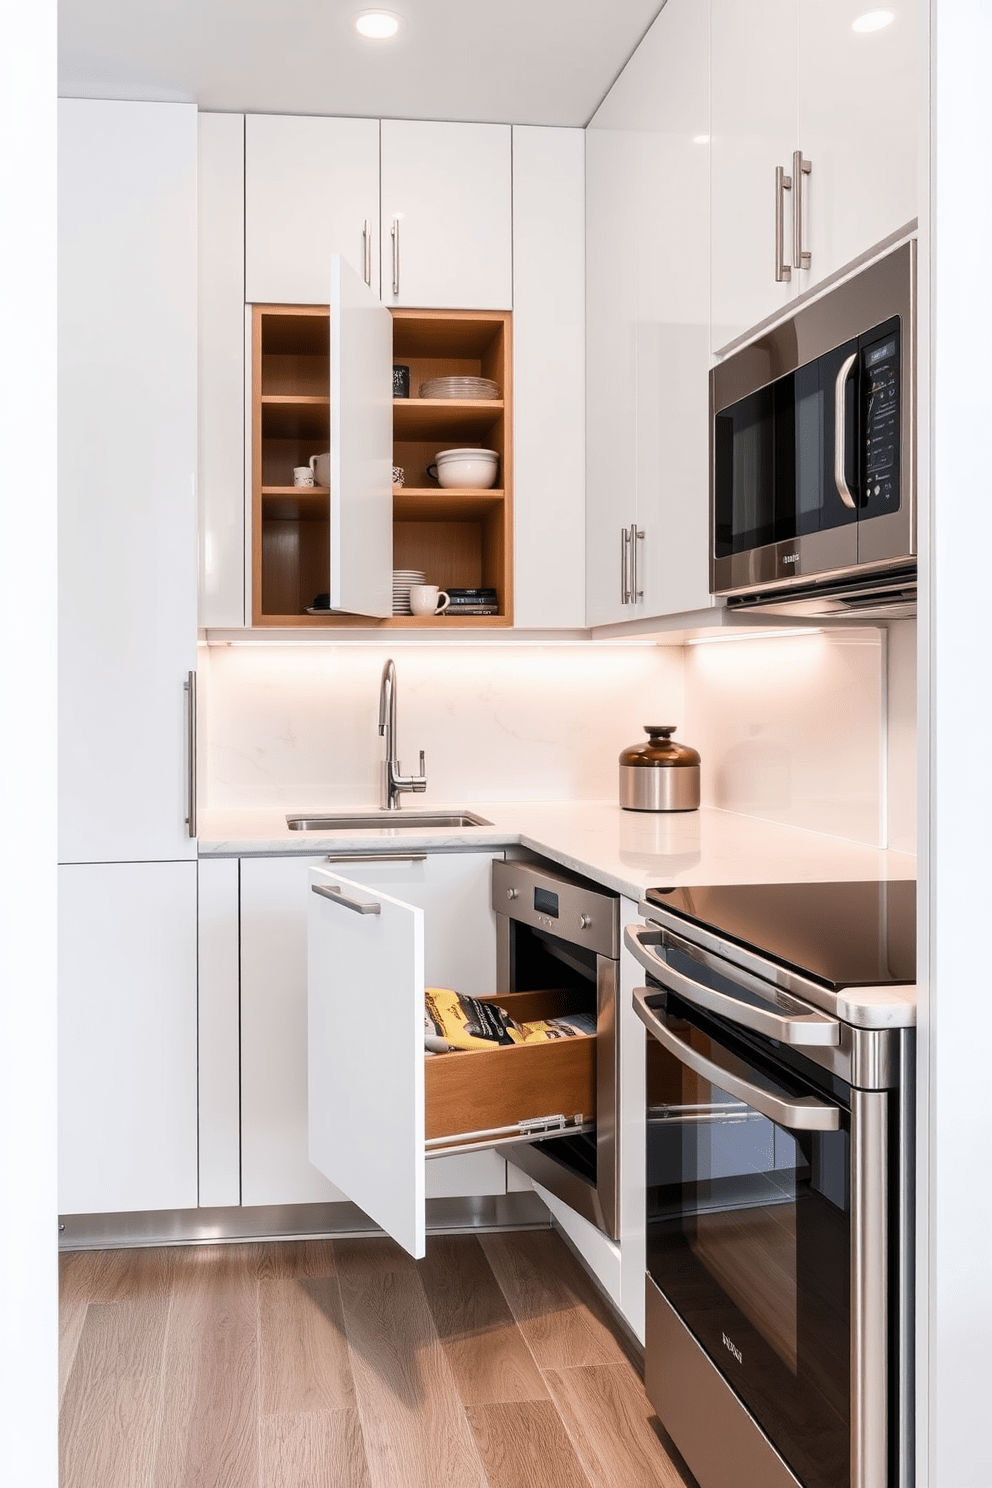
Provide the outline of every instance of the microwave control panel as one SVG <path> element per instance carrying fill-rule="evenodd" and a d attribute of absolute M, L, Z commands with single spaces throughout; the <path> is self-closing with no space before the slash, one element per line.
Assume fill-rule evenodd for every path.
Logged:
<path fill-rule="evenodd" d="M 899 508 L 900 382 L 900 338 L 898 325 L 883 335 L 873 334 L 873 340 L 861 346 L 861 367 L 863 456 L 861 490 L 861 506 L 866 516 L 879 516 Z"/>

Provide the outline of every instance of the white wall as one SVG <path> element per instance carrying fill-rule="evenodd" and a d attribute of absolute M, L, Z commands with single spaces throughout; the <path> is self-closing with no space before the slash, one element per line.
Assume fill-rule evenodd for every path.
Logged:
<path fill-rule="evenodd" d="M 617 759 L 622 747 L 643 738 L 642 724 L 659 721 L 683 724 L 682 652 L 653 646 L 461 646 L 453 647 L 407 646 L 394 650 L 398 679 L 398 752 L 405 772 L 416 771 L 420 748 L 426 751 L 429 786 L 418 805 L 558 799 L 617 799 Z M 201 666 L 201 691 L 205 705 L 200 727 L 206 808 L 281 806 L 307 810 L 377 803 L 383 744 L 377 733 L 379 680 L 389 649 L 375 646 L 297 647 L 210 647 L 208 666 Z"/>

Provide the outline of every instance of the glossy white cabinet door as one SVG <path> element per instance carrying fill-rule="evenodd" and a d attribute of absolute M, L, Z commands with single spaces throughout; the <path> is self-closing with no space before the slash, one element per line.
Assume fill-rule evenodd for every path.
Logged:
<path fill-rule="evenodd" d="M 199 285 L 198 474 L 200 565 L 199 625 L 237 628 L 245 624 L 245 460 L 244 117 L 239 114 L 199 113 L 198 118 L 198 199 Z"/>
<path fill-rule="evenodd" d="M 586 222 L 587 293 L 586 312 L 586 622 L 591 626 L 629 618 L 632 610 L 621 602 L 621 534 L 636 518 L 636 253 L 634 220 L 636 197 L 636 134 L 622 123 L 621 101 L 610 95 L 587 129 Z"/>
<path fill-rule="evenodd" d="M 239 860 L 230 858 L 201 858 L 197 868 L 198 999 L 198 1190 L 200 1207 L 234 1206 L 240 1203 L 240 1111 Z"/>
<path fill-rule="evenodd" d="M 509 125 L 385 120 L 381 121 L 381 297 L 384 304 L 433 308 L 512 309 L 511 132 Z"/>
<path fill-rule="evenodd" d="M 378 292 L 379 280 L 379 120 L 249 114 L 245 121 L 245 290 L 248 303 L 326 303 L 327 262 L 331 253 L 339 252 L 357 273 Z"/>
<path fill-rule="evenodd" d="M 311 1162 L 415 1258 L 425 1254 L 424 913 L 419 909 L 337 874 L 318 869 L 311 870 L 308 921 L 308 1032 L 309 1152 Z"/>
<path fill-rule="evenodd" d="M 919 6 L 911 0 L 891 0 L 885 7 L 895 17 L 890 25 L 871 33 L 856 33 L 851 22 L 869 8 L 858 0 L 799 0 L 799 131 L 795 148 L 801 147 L 813 166 L 807 184 L 806 241 L 812 256 L 810 268 L 797 274 L 800 289 L 808 288 L 911 222 L 917 215 L 918 187 L 919 86 L 917 74 Z"/>
<path fill-rule="evenodd" d="M 669 0 L 622 77 L 637 105 L 633 117 L 638 120 L 636 164 L 637 206 L 635 221 L 637 304 L 635 354 L 637 525 L 644 535 L 638 542 L 637 583 L 644 596 L 629 608 L 632 615 L 661 616 L 710 607 L 708 556 L 709 528 L 709 196 L 709 13 L 697 0 Z"/>
<path fill-rule="evenodd" d="M 775 168 L 780 165 L 791 176 L 793 152 L 798 148 L 798 79 L 797 0 L 711 0 L 712 332 L 714 351 L 788 304 L 797 291 L 797 274 L 781 284 L 775 281 Z M 792 194 L 785 193 L 785 248 L 792 244 Z"/>
<path fill-rule="evenodd" d="M 308 872 L 315 866 L 328 867 L 326 856 L 244 859 L 241 864 L 241 1200 L 244 1205 L 308 1203 L 342 1200 L 346 1197 L 309 1162 L 307 1126 L 307 946 Z M 429 982 L 479 994 L 495 988 L 495 923 L 490 904 L 491 864 L 494 852 L 473 854 L 435 854 L 420 862 L 366 862 L 343 865 L 340 872 L 425 911 L 426 971 Z M 436 1160 L 427 1164 L 427 1196 L 493 1194 L 505 1191 L 505 1163 L 491 1152 Z"/>
<path fill-rule="evenodd" d="M 381 618 L 392 615 L 393 521 L 392 482 L 392 317 L 356 272 L 339 254 L 332 254 L 329 268 L 330 344 L 330 609 Z"/>
<path fill-rule="evenodd" d="M 514 383 L 514 624 L 521 628 L 582 627 L 585 623 L 585 381 L 584 130 L 513 126 L 513 220 L 514 266 L 513 368 Z"/>
<path fill-rule="evenodd" d="M 193 1208 L 197 1203 L 197 868 L 195 863 L 129 863 L 62 866 L 59 871 L 59 1211 L 65 1215 Z"/>
<path fill-rule="evenodd" d="M 59 857 L 62 862 L 190 858 L 196 851 L 186 832 L 187 746 L 184 682 L 195 661 L 196 609 L 197 225 L 197 125 L 193 106 L 68 100 L 60 103 L 59 186 Z"/>

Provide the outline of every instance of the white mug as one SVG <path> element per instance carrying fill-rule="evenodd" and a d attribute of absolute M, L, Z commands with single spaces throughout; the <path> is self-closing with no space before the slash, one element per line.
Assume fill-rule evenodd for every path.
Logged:
<path fill-rule="evenodd" d="M 306 466 L 294 467 L 293 473 L 294 479 L 293 483 L 295 487 L 313 487 L 315 482 L 313 473 L 309 465 Z"/>
<path fill-rule="evenodd" d="M 448 608 L 450 601 L 448 594 L 435 585 L 422 584 L 410 586 L 410 605 L 413 615 L 427 616 L 441 614 Z"/>
<path fill-rule="evenodd" d="M 329 466 L 330 458 L 329 451 L 310 457 L 309 466 L 315 484 L 322 487 L 329 487 Z"/>

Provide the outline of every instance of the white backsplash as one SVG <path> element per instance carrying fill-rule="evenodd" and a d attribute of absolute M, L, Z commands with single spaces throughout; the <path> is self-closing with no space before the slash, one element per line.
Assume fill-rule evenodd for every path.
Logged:
<path fill-rule="evenodd" d="M 863 842 L 915 851 L 915 624 L 904 620 L 885 633 L 868 630 L 720 641 L 679 647 L 641 645 L 332 646 L 221 646 L 201 649 L 201 791 L 206 808 L 268 807 L 307 810 L 376 805 L 383 745 L 377 733 L 378 690 L 383 661 L 393 653 L 398 671 L 398 749 L 405 772 L 416 772 L 420 748 L 426 752 L 429 787 L 416 805 L 458 805 L 489 801 L 616 800 L 619 750 L 641 739 L 644 723 L 675 723 L 678 738 L 700 750 L 703 804 Z"/>
<path fill-rule="evenodd" d="M 682 651 L 651 646 L 464 646 L 383 648 L 347 645 L 338 647 L 212 647 L 206 652 L 200 749 L 206 776 L 206 805 L 213 808 L 282 806 L 303 810 L 377 804 L 383 744 L 377 733 L 379 681 L 384 660 L 393 653 L 398 676 L 398 751 L 405 773 L 416 772 L 419 749 L 425 750 L 429 785 L 416 806 L 506 801 L 616 798 L 620 749 L 639 738 L 645 722 L 682 722 L 684 714 Z"/>
<path fill-rule="evenodd" d="M 706 762 L 702 774 L 702 804 L 871 844 L 884 842 L 885 808 L 886 645 L 884 632 L 835 632 L 689 644 L 686 649 L 687 737 Z"/>

